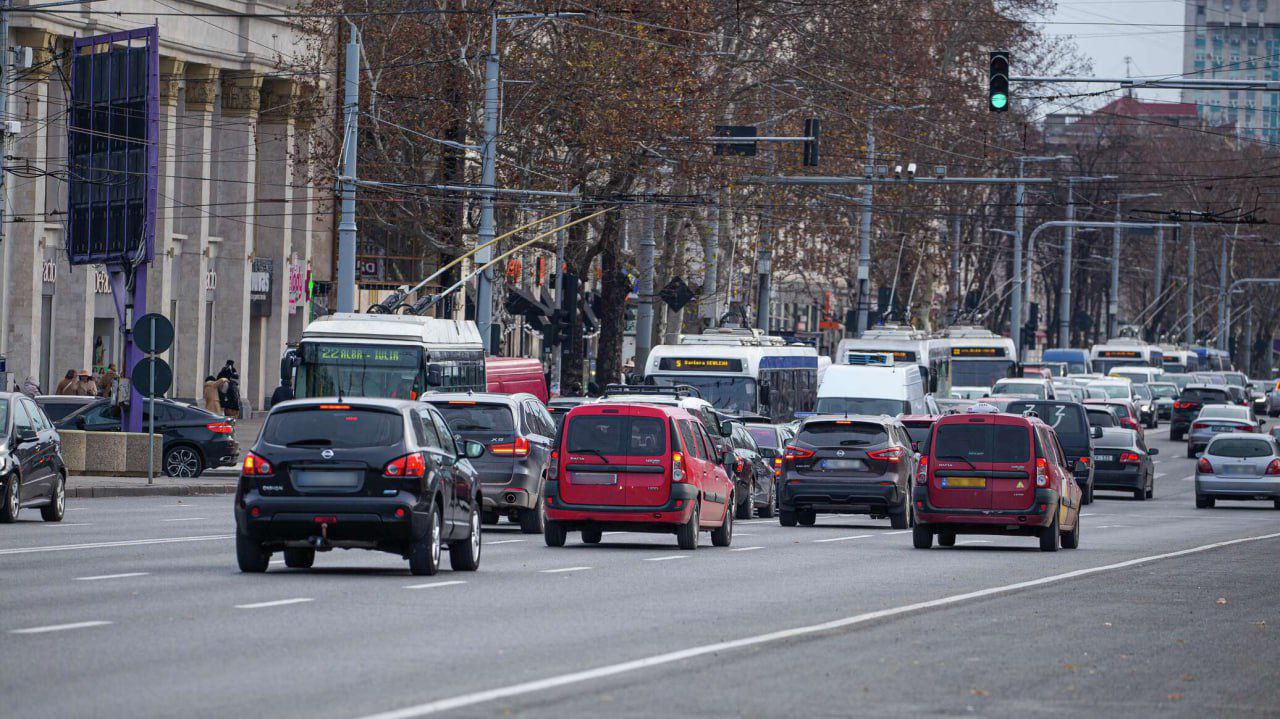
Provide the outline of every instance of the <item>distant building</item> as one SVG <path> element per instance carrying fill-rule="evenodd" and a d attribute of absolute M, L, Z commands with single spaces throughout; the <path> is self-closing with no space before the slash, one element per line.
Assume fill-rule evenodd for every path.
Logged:
<path fill-rule="evenodd" d="M 1178 103 L 1145 101 L 1131 96 L 1123 96 L 1090 113 L 1054 113 L 1046 116 L 1044 127 L 1045 143 L 1052 145 L 1067 145 L 1090 141 L 1102 134 L 1117 135 L 1151 136 L 1168 132 L 1176 128 L 1197 127 L 1203 124 L 1195 104 L 1184 102 Z"/>
<path fill-rule="evenodd" d="M 1189 29 L 1184 33 L 1183 72 L 1189 78 L 1218 79 L 1280 80 L 1280 66 L 1273 61 L 1280 49 L 1280 1 L 1256 0 L 1185 0 L 1185 23 Z M 1182 101 L 1198 105 L 1202 121 L 1209 126 L 1230 126 L 1239 137 L 1275 142 L 1280 140 L 1280 93 L 1230 90 L 1183 90 Z"/>

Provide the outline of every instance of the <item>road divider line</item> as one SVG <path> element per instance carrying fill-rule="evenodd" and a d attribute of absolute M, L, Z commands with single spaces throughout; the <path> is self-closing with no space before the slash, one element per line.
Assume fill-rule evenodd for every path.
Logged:
<path fill-rule="evenodd" d="M 149 572 L 132 572 L 126 573 L 80 577 L 74 578 L 78 581 L 92 581 L 116 579 L 146 576 L 150 574 Z"/>
<path fill-rule="evenodd" d="M 866 625 L 876 621 L 964 603 L 973 600 L 1002 595 L 1143 564 L 1190 555 L 1234 545 L 1271 539 L 1280 538 L 1278 532 L 1223 541 L 1175 551 L 1061 573 L 1038 578 L 845 617 L 826 622 L 770 632 L 734 640 L 712 643 L 544 678 L 422 703 L 366 716 L 361 719 L 413 719 L 486 703 L 583 683 L 710 655 Z"/>
<path fill-rule="evenodd" d="M 669 555 L 665 556 L 644 558 L 644 561 L 649 561 L 654 562 L 671 560 L 682 559 L 686 558 L 690 555 Z"/>
<path fill-rule="evenodd" d="M 407 585 L 403 588 L 411 590 L 427 589 L 450 586 L 466 584 L 466 580 L 448 580 L 421 584 Z"/>
<path fill-rule="evenodd" d="M 160 544 L 223 540 L 232 539 L 234 535 L 230 534 L 179 537 L 86 543 L 0 549 L 0 556 L 75 550 Z"/>
<path fill-rule="evenodd" d="M 901 530 L 897 531 L 884 532 L 880 536 L 898 535 L 903 534 L 910 533 L 914 530 Z"/>
<path fill-rule="evenodd" d="M 862 535 L 855 535 L 845 536 L 815 540 L 812 540 L 813 543 L 824 543 L 844 541 L 865 538 L 873 536 L 868 534 L 864 534 Z"/>
<path fill-rule="evenodd" d="M 484 542 L 484 546 L 489 546 L 496 545 L 514 543 L 523 542 L 526 540 L 520 539 L 505 539 L 507 540 L 492 541 L 488 541 Z"/>
<path fill-rule="evenodd" d="M 186 517 L 184 518 L 169 518 L 159 520 L 165 522 L 173 522 L 196 521 L 203 521 L 207 519 L 203 517 Z"/>
<path fill-rule="evenodd" d="M 258 609 L 312 602 L 315 599 L 309 598 L 292 598 L 290 599 L 285 599 L 237 605 L 234 606 L 238 609 Z"/>
<path fill-rule="evenodd" d="M 99 620 L 26 628 L 13 630 L 8 633 L 19 635 L 38 634 L 108 625 L 113 623 L 110 621 Z"/>
<path fill-rule="evenodd" d="M 52 528 L 69 527 L 90 526 L 94 523 L 83 522 L 79 523 L 71 522 L 52 522 L 50 523 L 45 523 L 41 526 Z"/>
<path fill-rule="evenodd" d="M 757 550 L 764 549 L 764 546 L 749 546 L 745 547 L 732 548 L 728 551 L 735 552 L 741 552 Z"/>
<path fill-rule="evenodd" d="M 575 567 L 570 567 L 544 570 L 540 570 L 540 573 L 565 573 L 589 570 L 593 568 L 586 566 L 577 566 Z"/>

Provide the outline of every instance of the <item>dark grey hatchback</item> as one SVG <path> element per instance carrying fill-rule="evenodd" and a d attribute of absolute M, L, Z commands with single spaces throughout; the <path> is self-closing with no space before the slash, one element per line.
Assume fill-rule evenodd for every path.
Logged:
<path fill-rule="evenodd" d="M 358 548 L 391 552 L 407 557 L 412 574 L 433 575 L 439 570 L 442 546 L 448 545 L 452 569 L 470 571 L 478 568 L 481 548 L 480 483 L 470 460 L 482 455 L 485 447 L 475 442 L 458 442 L 439 411 L 427 404 L 403 400 L 362 398 L 358 399 L 310 399 L 285 402 L 273 407 L 255 444 L 245 456 L 234 504 L 237 560 L 242 572 L 264 572 L 273 551 L 283 550 L 287 567 L 310 568 L 318 551 Z"/>

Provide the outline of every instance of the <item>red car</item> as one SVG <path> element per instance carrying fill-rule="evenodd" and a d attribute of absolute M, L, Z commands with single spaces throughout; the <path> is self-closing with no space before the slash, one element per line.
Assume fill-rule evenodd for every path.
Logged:
<path fill-rule="evenodd" d="M 924 450 L 925 445 L 935 423 L 941 415 L 903 415 L 898 419 L 906 428 L 914 451 L 920 453 Z"/>
<path fill-rule="evenodd" d="M 1035 417 L 996 413 L 969 413 L 939 417 L 919 464 L 913 496 L 917 520 L 912 534 L 915 548 L 930 549 L 936 536 L 941 546 L 954 546 L 958 534 L 1038 536 L 1041 550 L 1056 551 L 1060 546 L 1072 549 L 1079 547 L 1082 494 L 1052 428 Z"/>
<path fill-rule="evenodd" d="M 1123 399 L 1086 399 L 1084 403 L 1087 407 L 1105 407 L 1114 415 L 1119 426 L 1136 431 L 1145 442 L 1145 433 L 1141 419 L 1141 412 L 1132 401 Z"/>
<path fill-rule="evenodd" d="M 568 531 L 580 531 L 584 543 L 597 544 L 606 530 L 675 533 L 680 549 L 697 549 L 701 532 L 710 531 L 713 545 L 729 546 L 733 531 L 734 484 L 725 470 L 725 463 L 734 461 L 733 455 L 719 456 L 701 421 L 678 405 L 603 403 L 576 406 L 567 413 L 544 492 L 546 513 L 544 537 L 547 546 L 563 547 Z"/>

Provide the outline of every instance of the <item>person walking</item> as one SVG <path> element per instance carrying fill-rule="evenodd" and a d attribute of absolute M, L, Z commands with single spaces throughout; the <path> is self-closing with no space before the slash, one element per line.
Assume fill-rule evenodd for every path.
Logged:
<path fill-rule="evenodd" d="M 41 393 L 41 391 L 38 383 L 34 377 L 28 374 L 22 385 L 21 393 L 33 399 Z"/>
<path fill-rule="evenodd" d="M 76 386 L 76 371 L 70 368 L 56 387 L 55 395 L 74 395 Z"/>
<path fill-rule="evenodd" d="M 222 388 L 220 399 L 224 413 L 230 418 L 239 418 L 241 406 L 239 394 L 239 374 L 232 360 L 228 359 L 217 375 L 217 379 L 228 381 Z"/>
<path fill-rule="evenodd" d="M 288 378 L 284 378 L 279 386 L 274 391 L 271 397 L 271 406 L 273 407 L 280 403 L 294 399 L 295 395 L 294 391 Z"/>
<path fill-rule="evenodd" d="M 115 364 L 111 363 L 97 380 L 98 396 L 103 397 L 112 397 L 119 375 Z"/>
<path fill-rule="evenodd" d="M 205 409 L 218 415 L 222 415 L 223 411 L 220 399 L 222 393 L 220 385 L 226 384 L 228 380 L 219 380 L 212 375 L 206 377 L 203 387 L 203 398 Z"/>
<path fill-rule="evenodd" d="M 92 374 L 87 370 L 81 370 L 78 376 L 74 394 L 78 396 L 88 396 L 90 397 L 97 396 L 97 385 L 94 381 Z"/>

